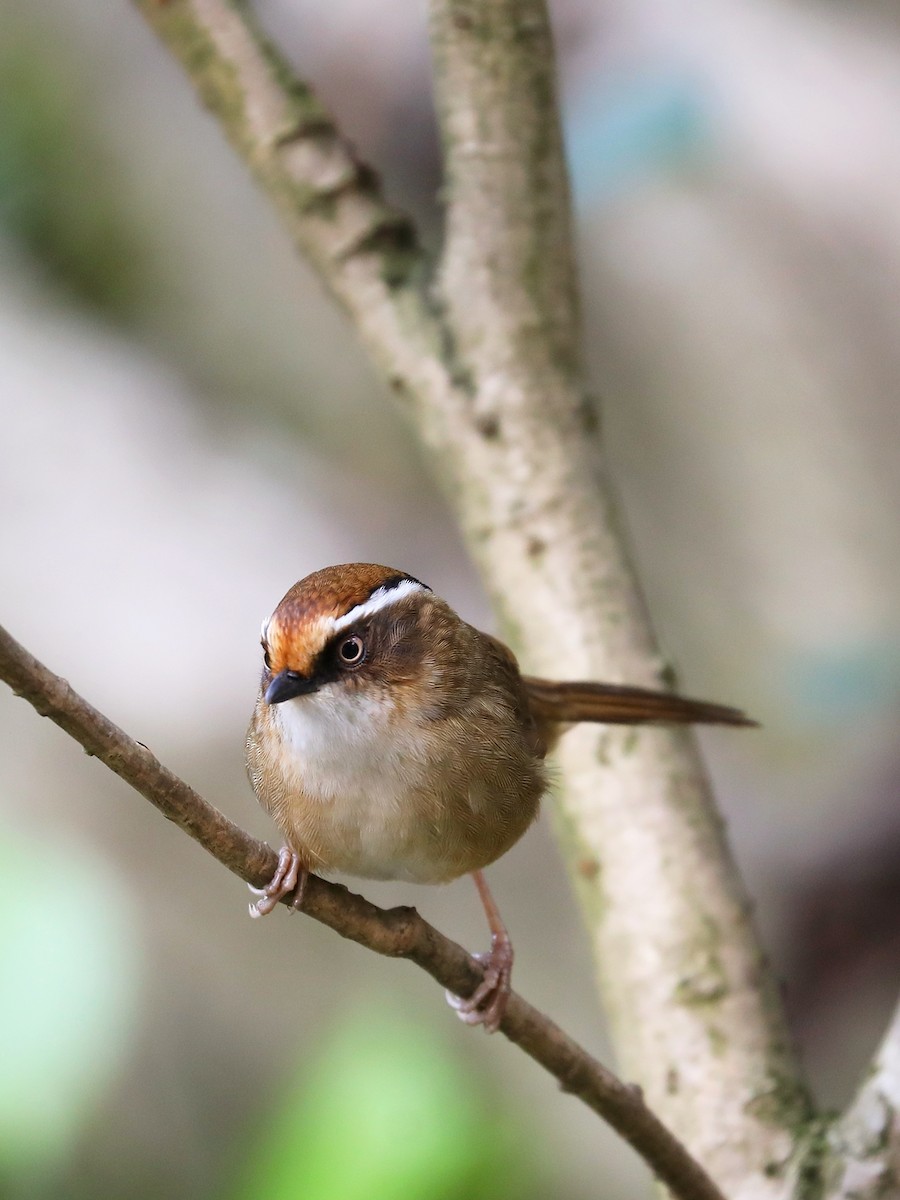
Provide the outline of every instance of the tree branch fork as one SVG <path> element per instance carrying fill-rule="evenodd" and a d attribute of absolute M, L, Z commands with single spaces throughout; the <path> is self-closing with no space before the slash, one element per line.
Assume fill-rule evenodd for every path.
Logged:
<path fill-rule="evenodd" d="M 442 466 L 457 513 L 514 645 L 535 673 L 569 670 L 652 683 L 659 664 L 639 593 L 617 537 L 613 506 L 598 482 L 594 435 L 583 403 L 566 176 L 554 96 L 552 41 L 543 0 L 431 0 L 431 37 L 446 165 L 447 235 L 437 279 L 438 307 L 413 227 L 383 200 L 372 172 L 357 158 L 328 113 L 265 40 L 236 0 L 134 0 L 137 6 L 182 63 L 197 90 L 282 216 L 292 238 L 351 317 L 373 359 Z M 835 1125 L 810 1117 L 770 973 L 759 969 L 760 949 L 741 910 L 741 891 L 699 765 L 685 749 L 650 738 L 630 754 L 604 755 L 572 736 L 561 755 L 562 801 L 576 849 L 604 861 L 603 921 L 594 921 L 593 941 L 618 1052 L 661 1112 L 734 1200 L 778 1200 L 790 1194 L 834 1200 L 880 1200 L 900 1193 L 900 1009 L 852 1106 Z M 248 883 L 262 885 L 274 871 L 275 853 L 237 828 L 5 635 L 0 638 L 0 675 Z M 519 997 L 513 995 L 501 1030 L 621 1133 L 680 1198 L 721 1196 L 709 1178 L 647 1107 L 638 1089 L 625 1086 Z M 304 903 L 307 914 L 379 953 L 411 959 L 456 994 L 468 995 L 481 978 L 472 958 L 409 909 L 381 910 L 337 886 L 312 878 Z M 678 982 L 694 969 L 697 945 L 683 933 L 695 926 L 697 896 L 718 917 L 726 985 L 701 1005 L 672 1004 Z M 697 1084 L 674 1095 L 665 1083 L 669 1069 L 686 1061 Z M 670 967 L 651 989 L 641 985 L 647 952 Z M 637 826 L 653 832 L 642 857 L 625 852 Z M 779 1110 L 756 1102 L 774 1088 Z M 674 953 L 668 936 L 673 921 L 680 934 Z"/>
<path fill-rule="evenodd" d="M 0 677 L 41 715 L 47 717 L 138 792 L 224 866 L 252 886 L 262 886 L 272 877 L 278 858 L 273 850 L 238 827 L 159 762 L 152 752 L 116 726 L 0 627 Z M 499 1030 L 554 1076 L 563 1090 L 572 1094 L 609 1123 L 640 1155 L 679 1200 L 724 1200 L 722 1193 L 688 1151 L 645 1104 L 640 1087 L 625 1084 L 520 995 L 513 992 Z M 409 907 L 382 909 L 342 886 L 311 875 L 304 893 L 302 912 L 377 954 L 410 960 L 452 993 L 469 997 L 481 980 L 483 968 L 460 946 L 447 938 Z"/>

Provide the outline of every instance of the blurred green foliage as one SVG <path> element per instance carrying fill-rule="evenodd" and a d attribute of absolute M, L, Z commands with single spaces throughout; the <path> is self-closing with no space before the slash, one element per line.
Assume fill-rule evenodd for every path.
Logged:
<path fill-rule="evenodd" d="M 101 863 L 70 842 L 63 852 L 43 841 L 28 841 L 0 827 L 0 1099 L 0 1196 L 32 1195 L 51 1179 L 91 1120 L 109 1082 L 118 1075 L 135 1029 L 138 985 L 138 962 L 124 894 Z"/>
<path fill-rule="evenodd" d="M 90 97 L 85 96 L 84 78 L 73 74 L 69 61 L 31 31 L 6 29 L 0 56 L 0 227 L 29 254 L 50 280 L 77 301 L 122 321 L 130 317 L 144 299 L 148 265 L 144 241 L 131 216 L 119 165 L 104 138 Z"/>
<path fill-rule="evenodd" d="M 338 1028 L 331 1041 L 291 1084 L 269 1117 L 227 1194 L 229 1200 L 439 1200 L 518 1197 L 541 1194 L 525 1128 L 492 1106 L 481 1076 L 454 1062 L 450 1045 L 413 1022 L 376 1014 L 377 997 L 368 1012 L 354 1015 Z"/>

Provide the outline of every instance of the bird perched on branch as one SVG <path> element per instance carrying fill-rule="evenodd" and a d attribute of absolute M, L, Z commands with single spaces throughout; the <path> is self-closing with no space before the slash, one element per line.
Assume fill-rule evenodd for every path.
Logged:
<path fill-rule="evenodd" d="M 247 736 L 247 766 L 253 789 L 286 838 L 276 873 L 251 907 L 251 916 L 266 915 L 290 892 L 298 908 L 309 871 L 439 884 L 472 873 L 491 929 L 491 951 L 482 957 L 484 977 L 471 998 L 453 1000 L 462 1019 L 494 1031 L 499 1026 L 509 993 L 513 953 L 510 940 L 481 872 L 526 833 L 548 784 L 545 757 L 567 725 L 580 721 L 633 724 L 652 722 L 753 724 L 737 709 L 641 688 L 601 683 L 559 683 L 523 676 L 510 649 L 465 622 L 418 578 L 383 566 L 360 563 L 327 567 L 294 584 L 262 627 L 263 668 L 259 694 Z"/>

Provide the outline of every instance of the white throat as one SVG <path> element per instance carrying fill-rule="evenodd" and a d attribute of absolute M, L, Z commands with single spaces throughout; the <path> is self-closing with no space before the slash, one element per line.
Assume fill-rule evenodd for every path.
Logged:
<path fill-rule="evenodd" d="M 292 782 L 310 803 L 306 815 L 314 844 L 330 869 L 372 878 L 400 878 L 426 880 L 441 877 L 429 854 L 422 858 L 420 823 L 414 797 L 421 795 L 427 784 L 427 764 L 420 738 L 398 736 L 394 702 L 387 698 L 344 694 L 339 688 L 327 685 L 320 692 L 277 704 L 275 714 L 283 740 L 282 767 L 290 791 Z M 303 842 L 303 825 L 297 834 Z"/>
<path fill-rule="evenodd" d="M 344 693 L 338 686 L 327 684 L 316 693 L 291 699 L 275 706 L 274 714 L 288 756 L 304 792 L 322 800 L 357 793 L 361 788 L 378 790 L 379 777 L 389 776 L 396 782 L 397 738 L 392 728 L 395 703 L 383 694 L 371 697 Z"/>

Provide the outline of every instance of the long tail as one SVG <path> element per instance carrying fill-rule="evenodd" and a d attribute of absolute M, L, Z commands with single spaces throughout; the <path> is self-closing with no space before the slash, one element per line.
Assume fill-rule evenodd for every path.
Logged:
<path fill-rule="evenodd" d="M 530 706 L 538 720 L 562 723 L 589 722 L 616 724 L 641 724 L 651 722 L 718 724 L 737 726 L 757 726 L 756 722 L 735 708 L 634 686 L 584 682 L 553 682 L 532 677 L 525 677 Z"/>

